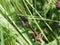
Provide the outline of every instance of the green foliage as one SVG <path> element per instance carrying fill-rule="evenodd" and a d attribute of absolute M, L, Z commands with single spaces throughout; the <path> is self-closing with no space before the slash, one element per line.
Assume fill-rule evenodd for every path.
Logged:
<path fill-rule="evenodd" d="M 42 43 L 36 40 L 35 41 L 33 37 L 32 39 L 32 35 L 29 34 L 32 33 L 29 28 L 28 29 L 22 21 L 20 17 L 21 16 L 23 16 L 27 18 L 31 27 L 40 34 L 41 34 L 43 39 L 46 43 L 48 45 L 60 45 L 59 43 L 60 41 L 59 42 L 60 38 L 60 10 L 57 9 L 55 5 L 57 0 L 0 0 L 0 45 L 44 45 Z"/>
<path fill-rule="evenodd" d="M 56 39 L 53 41 L 48 43 L 47 45 L 60 45 L 60 38 L 59 36 L 57 41 Z"/>

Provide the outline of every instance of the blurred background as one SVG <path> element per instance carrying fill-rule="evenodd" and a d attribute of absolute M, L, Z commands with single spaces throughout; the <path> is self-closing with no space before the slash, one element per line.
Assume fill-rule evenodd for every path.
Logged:
<path fill-rule="evenodd" d="M 60 1 L 58 0 L 0 0 L 0 45 L 43 45 L 43 43 L 38 41 L 39 40 L 34 39 L 36 38 L 31 36 L 34 36 L 30 34 L 34 32 L 30 31 L 32 30 L 25 26 L 27 25 L 22 21 L 21 16 L 26 17 L 22 19 L 26 20 L 25 21 L 25 23 L 27 18 L 29 24 L 32 28 L 34 31 L 38 32 L 38 34 L 40 34 L 42 38 L 46 43 L 46 45 L 60 45 Z"/>

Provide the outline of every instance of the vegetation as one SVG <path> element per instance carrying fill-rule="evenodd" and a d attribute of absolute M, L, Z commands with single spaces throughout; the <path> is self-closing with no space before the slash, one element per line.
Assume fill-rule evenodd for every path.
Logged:
<path fill-rule="evenodd" d="M 59 0 L 0 0 L 0 45 L 60 45 L 60 11 L 56 6 L 56 2 Z M 33 32 L 37 32 L 37 34 L 35 33 Z M 44 40 L 45 43 L 43 43 Z"/>

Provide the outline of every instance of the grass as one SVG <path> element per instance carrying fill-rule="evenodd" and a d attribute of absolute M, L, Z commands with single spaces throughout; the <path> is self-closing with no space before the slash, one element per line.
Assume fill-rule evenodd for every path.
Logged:
<path fill-rule="evenodd" d="M 57 0 L 48 0 L 50 1 L 46 0 L 42 1 L 43 0 L 4 0 L 6 1 L 2 0 L 3 1 L 0 0 L 0 45 L 42 45 L 42 43 L 37 40 L 34 40 L 34 37 L 33 39 L 31 34 L 30 36 L 31 30 L 30 29 L 26 27 L 24 23 L 22 21 L 20 17 L 21 16 L 22 16 L 26 17 L 29 22 L 30 26 L 37 32 L 41 35 L 42 35 L 42 39 L 46 42 L 46 45 L 50 45 L 51 42 L 51 44 L 51 45 L 55 45 L 55 44 L 52 43 L 53 41 L 55 43 L 56 41 L 56 44 L 57 45 L 60 45 L 58 43 L 60 39 L 57 37 L 60 37 L 59 33 L 60 35 L 60 10 L 57 9 L 55 4 Z"/>

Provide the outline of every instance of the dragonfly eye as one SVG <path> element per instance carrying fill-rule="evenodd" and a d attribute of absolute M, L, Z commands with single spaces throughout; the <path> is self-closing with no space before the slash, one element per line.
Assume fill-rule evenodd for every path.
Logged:
<path fill-rule="evenodd" d="M 28 19 L 23 16 L 20 16 L 22 21 L 25 23 L 28 22 Z"/>

